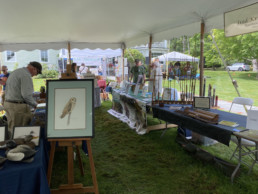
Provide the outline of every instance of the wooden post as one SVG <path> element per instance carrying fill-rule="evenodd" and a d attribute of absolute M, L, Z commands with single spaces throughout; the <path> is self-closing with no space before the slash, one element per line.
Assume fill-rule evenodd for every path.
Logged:
<path fill-rule="evenodd" d="M 201 26 L 201 31 L 200 46 L 200 85 L 199 96 L 203 96 L 203 76 L 204 60 L 203 52 L 204 42 L 204 32 L 205 26 L 204 21 L 202 21 Z"/>
<path fill-rule="evenodd" d="M 151 71 L 150 67 L 152 56 L 151 50 L 152 48 L 152 35 L 150 35 L 149 42 L 149 78 L 150 76 L 150 71 Z"/>
<path fill-rule="evenodd" d="M 70 42 L 68 42 L 68 61 L 67 59 L 68 64 L 71 64 L 71 51 Z"/>
<path fill-rule="evenodd" d="M 122 52 L 122 82 L 124 79 L 124 65 L 125 67 L 124 60 L 124 56 L 125 50 L 123 47 Z"/>

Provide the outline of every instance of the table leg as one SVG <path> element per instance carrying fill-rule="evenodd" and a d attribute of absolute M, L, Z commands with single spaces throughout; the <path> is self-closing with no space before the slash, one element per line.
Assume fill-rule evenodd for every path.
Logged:
<path fill-rule="evenodd" d="M 52 141 L 51 144 L 50 155 L 48 167 L 47 177 L 49 186 L 50 188 L 51 180 L 52 172 L 54 157 L 55 153 L 56 141 Z"/>
<path fill-rule="evenodd" d="M 237 137 L 238 141 L 239 151 L 239 157 L 238 164 L 231 176 L 231 182 L 233 185 L 234 178 L 236 174 L 240 167 L 241 163 L 241 154 L 242 150 L 241 145 L 241 137 Z"/>
<path fill-rule="evenodd" d="M 248 172 L 249 175 L 252 171 L 253 167 L 258 160 L 258 150 L 257 152 L 258 148 L 258 143 L 256 142 L 255 141 L 256 146 L 255 150 L 256 148 L 255 153 L 255 158 Z"/>
<path fill-rule="evenodd" d="M 163 136 L 166 132 L 168 130 L 167 123 L 166 121 L 166 126 L 160 137 L 160 138 L 163 137 Z"/>

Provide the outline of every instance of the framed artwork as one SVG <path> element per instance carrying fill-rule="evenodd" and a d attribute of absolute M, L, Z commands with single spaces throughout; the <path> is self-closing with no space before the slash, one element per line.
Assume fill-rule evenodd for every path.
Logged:
<path fill-rule="evenodd" d="M 136 84 L 134 91 L 134 95 L 137 96 L 139 92 L 140 84 Z"/>
<path fill-rule="evenodd" d="M 7 126 L 3 125 L 4 126 L 0 126 L 0 142 L 3 141 L 7 140 L 8 136 Z"/>
<path fill-rule="evenodd" d="M 46 126 L 47 130 L 47 138 L 68 138 L 91 137 L 95 136 L 94 135 L 94 79 L 84 79 L 82 80 L 47 80 L 47 102 L 46 106 L 47 118 Z"/>
<path fill-rule="evenodd" d="M 206 109 L 210 109 L 211 105 L 210 99 L 211 101 L 210 97 L 194 97 L 194 108 Z"/>
<path fill-rule="evenodd" d="M 148 86 L 143 86 L 142 93 L 142 97 L 146 97 L 146 93 L 148 92 Z"/>
<path fill-rule="evenodd" d="M 128 93 L 130 89 L 131 85 L 130 83 L 126 83 L 125 86 L 125 93 Z"/>
<path fill-rule="evenodd" d="M 40 135 L 40 126 L 15 126 L 14 128 L 13 135 L 13 139 L 20 138 L 24 138 L 29 135 L 33 136 L 31 141 L 35 143 L 36 147 L 37 146 L 39 145 Z"/>
<path fill-rule="evenodd" d="M 163 95 L 163 100 L 172 100 L 177 101 L 178 99 L 178 93 L 176 89 L 172 88 L 164 88 Z"/>
<path fill-rule="evenodd" d="M 246 129 L 258 130 L 258 110 L 248 110 L 247 113 L 247 118 Z"/>

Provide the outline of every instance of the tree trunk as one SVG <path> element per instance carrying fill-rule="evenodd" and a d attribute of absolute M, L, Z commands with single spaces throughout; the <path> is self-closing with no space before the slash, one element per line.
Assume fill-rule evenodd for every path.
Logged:
<path fill-rule="evenodd" d="M 184 54 L 185 52 L 185 36 L 183 36 L 182 39 L 183 52 Z"/>

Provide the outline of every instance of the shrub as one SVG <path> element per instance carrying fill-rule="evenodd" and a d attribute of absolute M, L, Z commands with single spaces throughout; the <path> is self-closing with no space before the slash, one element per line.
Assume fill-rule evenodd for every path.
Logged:
<path fill-rule="evenodd" d="M 59 73 L 57 70 L 53 70 L 56 68 L 49 69 L 47 64 L 43 64 L 42 67 L 42 74 L 37 75 L 36 79 L 47 78 L 57 78 Z"/>

